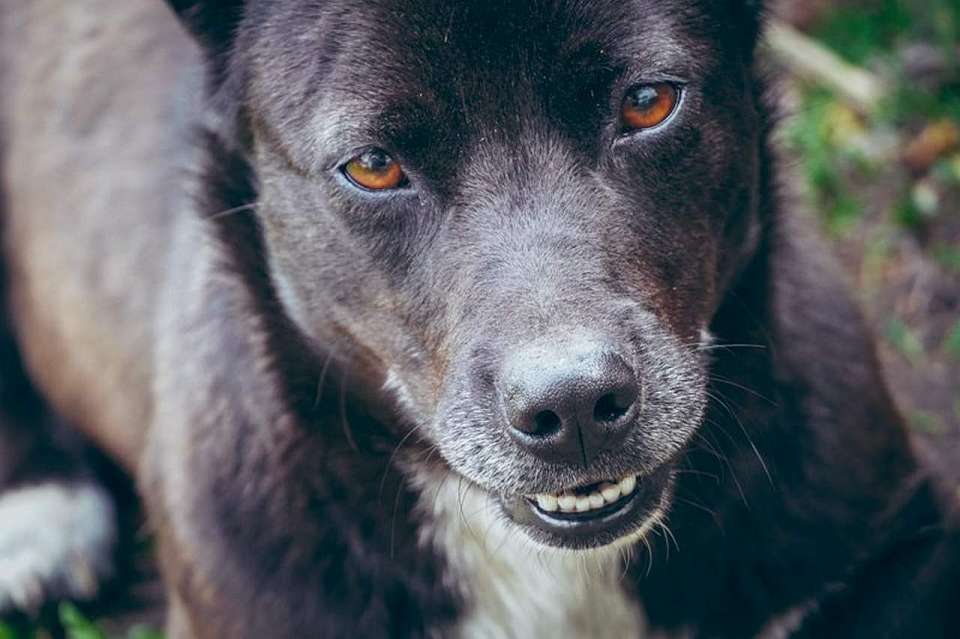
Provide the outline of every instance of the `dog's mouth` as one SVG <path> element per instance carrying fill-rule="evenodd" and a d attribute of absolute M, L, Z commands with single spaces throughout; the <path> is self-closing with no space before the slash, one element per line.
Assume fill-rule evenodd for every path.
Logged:
<path fill-rule="evenodd" d="M 576 486 L 556 493 L 542 493 L 534 495 L 502 498 L 502 504 L 507 515 L 515 522 L 523 526 L 534 539 L 546 545 L 569 548 L 590 548 L 612 544 L 622 539 L 640 534 L 650 527 L 663 513 L 672 473 L 669 466 L 664 466 L 649 475 L 628 474 L 620 478 Z"/>
<path fill-rule="evenodd" d="M 637 474 L 631 474 L 620 479 L 595 483 L 576 487 L 558 494 L 546 493 L 526 497 L 527 501 L 544 517 L 561 521 L 586 521 L 603 517 L 618 511 L 626 505 L 635 495 L 637 483 Z"/>

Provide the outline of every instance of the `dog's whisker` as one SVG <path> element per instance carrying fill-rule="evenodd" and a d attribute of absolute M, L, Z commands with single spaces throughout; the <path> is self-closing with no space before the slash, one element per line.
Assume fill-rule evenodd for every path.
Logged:
<path fill-rule="evenodd" d="M 701 470 L 682 468 L 677 468 L 674 472 L 678 475 L 688 475 L 702 477 L 707 477 L 718 483 L 720 482 L 720 478 L 716 474 Z"/>
<path fill-rule="evenodd" d="M 752 344 L 746 343 L 740 344 L 736 344 L 714 343 L 716 344 L 698 345 L 696 350 L 703 352 L 715 350 L 755 349 L 766 350 L 769 346 L 762 344 Z"/>
<path fill-rule="evenodd" d="M 757 391 L 742 384 L 715 374 L 710 373 L 709 379 L 716 382 L 732 386 L 744 391 L 768 403 L 772 406 L 777 406 L 776 402 Z"/>
<path fill-rule="evenodd" d="M 720 520 L 719 514 L 707 506 L 696 501 L 680 495 L 675 495 L 674 499 L 680 502 L 707 513 L 714 522 L 719 526 Z"/>
<path fill-rule="evenodd" d="M 652 549 L 649 538 L 646 535 L 641 538 L 646 549 L 647 555 L 647 568 L 645 574 L 646 577 L 649 577 L 652 571 L 653 567 L 653 562 L 654 558 Z"/>
<path fill-rule="evenodd" d="M 395 545 L 396 525 L 396 521 L 399 508 L 400 498 L 404 490 L 403 481 L 399 481 L 396 487 L 396 491 L 394 501 L 391 518 L 390 550 L 391 559 L 395 556 Z"/>
<path fill-rule="evenodd" d="M 483 539 L 477 535 L 465 514 L 464 509 L 465 490 L 469 489 L 469 486 L 464 486 L 465 477 L 461 476 L 458 476 L 458 485 L 457 492 L 458 510 L 460 519 L 467 531 L 478 545 L 483 545 Z"/>
<path fill-rule="evenodd" d="M 327 374 L 336 352 L 332 347 L 327 352 L 324 360 L 316 387 L 316 391 L 313 406 L 313 410 L 316 411 L 319 407 L 322 400 L 322 397 Z"/>
<path fill-rule="evenodd" d="M 340 417 L 341 429 L 351 449 L 356 452 L 360 450 L 355 438 L 352 427 L 349 422 L 346 404 L 346 380 L 349 376 L 348 372 L 344 370 L 344 375 L 340 378 L 338 386 L 338 412 Z"/>
<path fill-rule="evenodd" d="M 708 396 L 712 399 L 717 402 L 727 411 L 739 428 L 747 441 L 763 470 L 771 486 L 774 486 L 774 481 L 767 465 L 757 446 L 739 417 L 728 403 L 723 400 L 719 395 L 719 391 L 716 393 L 708 392 Z"/>
<path fill-rule="evenodd" d="M 250 203 L 226 209 L 206 216 L 206 219 L 211 221 L 218 220 L 227 216 L 247 211 L 255 211 L 258 206 L 257 202 Z"/>
<path fill-rule="evenodd" d="M 410 438 L 419 430 L 421 426 L 420 424 L 416 424 L 408 430 L 406 434 L 399 441 L 392 451 L 385 464 L 384 470 L 381 478 L 378 495 L 382 496 L 387 476 L 397 455 L 406 441 Z M 433 448 L 436 449 L 435 445 Z"/>
<path fill-rule="evenodd" d="M 743 487 L 737 475 L 733 465 L 726 454 L 722 451 L 722 447 L 717 442 L 710 439 L 710 433 L 703 431 L 695 431 L 693 438 L 699 447 L 705 450 L 720 460 L 730 473 L 730 477 L 734 484 L 743 503 L 749 508 L 749 502 Z M 714 428 L 724 435 L 729 440 L 735 444 L 735 441 L 720 424 L 712 420 L 707 420 L 706 423 Z"/>

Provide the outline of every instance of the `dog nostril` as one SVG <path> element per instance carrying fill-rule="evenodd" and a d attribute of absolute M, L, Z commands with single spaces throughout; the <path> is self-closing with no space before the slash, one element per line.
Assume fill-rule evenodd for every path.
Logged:
<path fill-rule="evenodd" d="M 619 397 L 617 393 L 608 393 L 600 398 L 596 403 L 594 409 L 594 420 L 599 423 L 611 423 L 617 421 L 626 414 L 632 404 L 632 400 L 628 401 L 629 397 Z"/>
<path fill-rule="evenodd" d="M 530 434 L 545 436 L 553 433 L 559 430 L 562 424 L 561 418 L 556 413 L 551 410 L 544 410 L 537 413 L 534 417 L 534 431 Z"/>
<path fill-rule="evenodd" d="M 544 338 L 510 352 L 506 357 L 496 384 L 508 436 L 528 452 L 550 463 L 588 465 L 599 453 L 616 449 L 638 425 L 634 417 L 640 403 L 641 389 L 637 375 L 624 358 L 603 342 L 590 339 L 562 341 Z"/>

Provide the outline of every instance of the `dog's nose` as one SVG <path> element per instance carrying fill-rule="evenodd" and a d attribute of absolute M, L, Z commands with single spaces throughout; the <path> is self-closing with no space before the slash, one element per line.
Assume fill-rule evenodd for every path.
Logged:
<path fill-rule="evenodd" d="M 507 359 L 501 381 L 501 391 L 510 435 L 522 446 L 546 461 L 588 464 L 601 451 L 613 448 L 622 443 L 635 421 L 640 392 L 636 374 L 623 358 L 601 343 L 580 341 L 569 343 L 539 343 L 514 352 Z"/>

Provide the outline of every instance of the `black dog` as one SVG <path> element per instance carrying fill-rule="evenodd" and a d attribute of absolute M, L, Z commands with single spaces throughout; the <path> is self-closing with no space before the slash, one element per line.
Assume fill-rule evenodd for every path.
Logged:
<path fill-rule="evenodd" d="M 754 59 L 762 9 L 748 0 L 228 1 L 171 1 L 194 41 L 163 6 L 149 0 L 6 1 L 0 14 L 0 101 L 8 337 L 5 343 L 0 516 L 0 608 L 30 608 L 47 598 L 89 596 L 109 570 L 113 508 L 57 425 L 55 414 L 91 437 L 137 477 L 157 533 L 169 602 L 169 637 L 628 637 L 653 632 L 702 637 L 950 636 L 958 583 L 954 544 L 885 389 L 864 323 L 818 243 L 779 195 L 764 84 Z"/>

